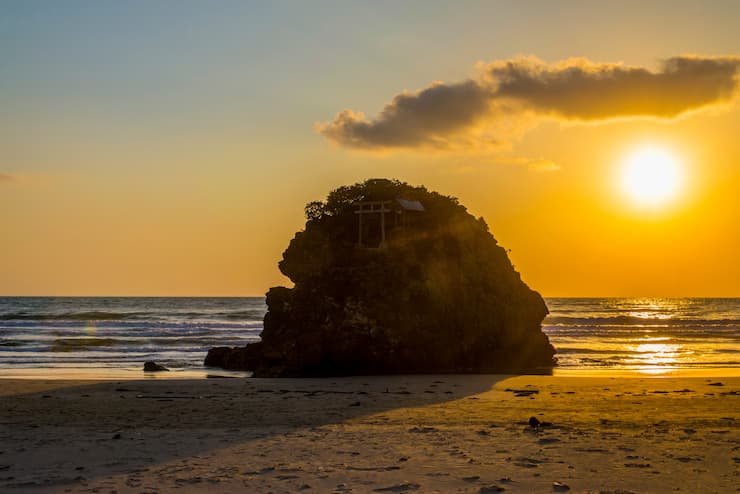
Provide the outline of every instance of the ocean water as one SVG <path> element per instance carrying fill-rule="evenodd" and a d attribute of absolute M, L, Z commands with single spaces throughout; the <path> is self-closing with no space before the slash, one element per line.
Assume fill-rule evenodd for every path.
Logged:
<path fill-rule="evenodd" d="M 214 346 L 235 346 L 258 340 L 266 307 L 263 298 L 94 298 L 0 297 L 0 376 L 91 377 L 141 377 L 143 362 L 149 360 L 164 364 L 172 370 L 166 377 L 198 377 L 221 372 L 205 369 L 202 364 L 208 349 Z M 693 370 L 725 369 L 740 373 L 740 299 L 681 299 L 551 298 L 546 301 L 551 312 L 542 326 L 557 350 L 558 366 L 556 372 L 603 370 L 654 373 Z"/>
<path fill-rule="evenodd" d="M 628 299 L 622 298 L 572 298 L 568 299 L 546 299 L 550 312 L 543 325 L 544 330 L 557 350 L 558 370 L 570 371 L 624 370 L 653 374 L 677 371 L 728 369 L 733 376 L 740 372 L 740 298 L 683 298 L 679 299 L 647 298 Z"/>
<path fill-rule="evenodd" d="M 0 297 L 0 376 L 38 376 L 42 375 L 72 377 L 86 374 L 107 377 L 141 376 L 144 361 L 153 360 L 170 368 L 171 372 L 161 374 L 166 377 L 202 377 L 206 374 L 202 363 L 209 348 L 216 346 L 241 346 L 252 341 L 258 341 L 266 308 L 264 298 L 228 298 L 44 297 Z"/>

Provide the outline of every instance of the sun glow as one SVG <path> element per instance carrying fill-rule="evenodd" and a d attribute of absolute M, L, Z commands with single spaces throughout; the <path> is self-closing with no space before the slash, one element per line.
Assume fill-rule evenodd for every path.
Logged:
<path fill-rule="evenodd" d="M 632 200 L 639 205 L 652 206 L 662 205 L 676 196 L 682 184 L 682 170 L 677 159 L 667 151 L 659 148 L 641 148 L 629 155 L 622 169 L 622 188 Z"/>

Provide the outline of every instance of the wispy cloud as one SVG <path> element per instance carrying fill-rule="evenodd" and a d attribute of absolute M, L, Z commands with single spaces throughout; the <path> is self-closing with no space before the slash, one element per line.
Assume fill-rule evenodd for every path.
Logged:
<path fill-rule="evenodd" d="M 619 118 L 675 118 L 689 112 L 728 103 L 737 94 L 740 57 L 734 56 L 712 57 L 689 55 L 666 59 L 656 73 L 645 68 L 612 63 L 598 63 L 583 59 L 572 59 L 550 64 L 533 57 L 524 57 L 478 65 L 479 77 L 451 84 L 436 82 L 419 91 L 402 93 L 394 97 L 373 120 L 363 113 L 345 110 L 337 114 L 332 121 L 316 124 L 316 130 L 331 141 L 346 147 L 377 151 L 396 149 L 432 150 L 447 149 L 467 149 L 505 145 L 541 120 L 547 118 L 577 122 L 593 122 Z"/>
<path fill-rule="evenodd" d="M 13 182 L 14 181 L 14 177 L 13 176 L 8 174 L 0 173 L 0 184 Z"/>
<path fill-rule="evenodd" d="M 544 159 L 529 162 L 527 166 L 532 171 L 544 173 L 551 172 L 555 172 L 561 170 L 562 167 L 556 163 L 550 160 Z"/>

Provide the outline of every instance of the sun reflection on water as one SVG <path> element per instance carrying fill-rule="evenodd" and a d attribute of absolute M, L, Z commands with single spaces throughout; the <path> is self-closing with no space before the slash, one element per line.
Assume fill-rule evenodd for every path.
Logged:
<path fill-rule="evenodd" d="M 624 363 L 641 373 L 652 374 L 661 374 L 680 367 L 686 356 L 692 352 L 685 348 L 682 344 L 676 343 L 672 337 L 663 335 L 659 336 L 654 334 L 656 329 L 661 330 L 665 324 L 671 324 L 671 320 L 681 316 L 683 301 L 664 299 L 641 299 L 631 301 L 632 307 L 627 312 L 628 316 L 638 319 L 644 319 L 646 323 L 638 325 L 640 336 L 635 338 L 631 343 L 625 345 L 625 349 L 629 351 L 630 356 L 625 359 Z"/>
<path fill-rule="evenodd" d="M 633 311 L 628 313 L 628 316 L 641 319 L 654 319 L 665 320 L 672 319 L 673 315 L 665 313 L 659 313 L 652 311 Z M 655 307 L 656 310 L 659 307 Z"/>
<path fill-rule="evenodd" d="M 663 343 L 659 343 L 655 341 L 665 341 L 669 338 L 659 338 L 647 340 L 651 342 L 632 345 L 631 350 L 635 353 L 635 357 L 628 360 L 628 364 L 636 366 L 638 371 L 651 374 L 660 373 L 669 370 L 679 363 L 679 359 L 683 346 L 679 344 Z"/>
<path fill-rule="evenodd" d="M 581 369 L 592 371 L 621 371 L 655 375 L 668 375 L 679 372 L 707 369 L 740 369 L 738 350 L 740 342 L 740 299 L 683 299 L 633 298 L 629 299 L 558 299 L 550 303 L 552 311 L 545 322 L 545 330 L 556 348 L 559 368 L 564 370 Z"/>

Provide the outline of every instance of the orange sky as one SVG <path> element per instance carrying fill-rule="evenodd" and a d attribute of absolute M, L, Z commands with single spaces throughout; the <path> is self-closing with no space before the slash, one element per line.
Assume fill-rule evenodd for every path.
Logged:
<path fill-rule="evenodd" d="M 262 295 L 270 286 L 285 283 L 276 264 L 295 231 L 303 226 L 303 204 L 323 197 L 333 187 L 374 177 L 395 178 L 458 197 L 476 217 L 482 214 L 528 284 L 546 296 L 740 296 L 740 153 L 737 72 L 729 78 L 730 93 L 719 91 L 726 80 L 703 64 L 701 70 L 671 71 L 663 61 L 687 54 L 709 60 L 738 57 L 740 6 L 732 2 L 704 6 L 671 2 L 673 15 L 665 17 L 665 5 L 629 3 L 617 10 L 573 2 L 555 9 L 547 3 L 472 3 L 462 12 L 452 4 L 385 5 L 233 6 L 210 10 L 187 2 L 145 10 L 136 5 L 23 6 L 9 8 L 0 54 L 9 75 L 0 81 L 0 295 Z M 631 151 L 647 147 L 663 148 L 678 161 L 684 184 L 668 202 L 640 208 L 622 187 L 619 177 Z M 355 112 L 348 121 L 335 119 L 344 109 Z M 521 69 L 514 75 L 499 68 L 507 63 Z M 572 72 L 584 70 L 576 87 Z"/>

